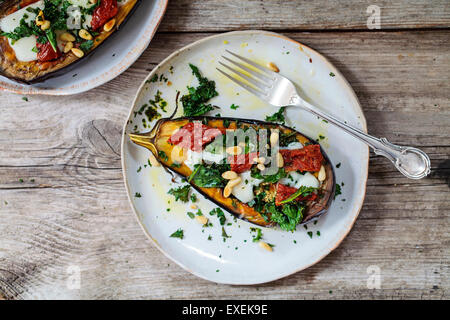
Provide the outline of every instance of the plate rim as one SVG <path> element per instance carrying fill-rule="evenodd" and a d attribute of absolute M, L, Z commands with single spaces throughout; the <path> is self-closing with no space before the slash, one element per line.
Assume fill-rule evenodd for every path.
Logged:
<path fill-rule="evenodd" d="M 216 34 L 199 39 L 181 48 L 176 50 L 160 62 L 147 76 L 142 82 L 137 91 L 122 129 L 121 148 L 121 154 L 122 174 L 128 201 L 141 228 L 150 241 L 162 254 L 188 272 L 202 279 L 219 284 L 236 285 L 243 285 L 248 286 L 272 282 L 287 277 L 304 270 L 318 263 L 336 249 L 348 235 L 353 227 L 361 211 L 366 196 L 369 165 L 369 159 L 370 151 L 368 145 L 366 148 L 367 168 L 361 184 L 363 188 L 360 202 L 354 207 L 357 207 L 354 217 L 341 237 L 336 242 L 333 246 L 325 250 L 325 253 L 317 258 L 311 263 L 289 272 L 269 280 L 255 281 L 246 283 L 230 281 L 219 281 L 210 279 L 198 272 L 192 270 L 163 250 L 157 241 L 144 226 L 139 214 L 131 198 L 131 189 L 127 180 L 125 159 L 124 154 L 124 148 L 126 141 L 126 128 L 140 94 L 145 86 L 147 80 L 151 78 L 165 63 L 184 51 L 188 50 L 192 47 L 215 38 L 233 34 L 259 34 L 277 37 L 294 43 L 302 47 L 307 48 L 319 56 L 335 74 L 340 75 L 340 77 L 336 77 L 339 81 L 343 81 L 350 89 L 350 93 L 357 103 L 361 116 L 358 120 L 360 121 L 363 131 L 367 133 L 367 122 L 359 100 L 353 88 L 348 81 L 336 67 L 322 54 L 308 46 L 283 35 L 275 32 L 260 30 L 239 30 Z"/>
<path fill-rule="evenodd" d="M 93 79 L 88 79 L 79 84 L 74 87 L 73 85 L 63 88 L 48 89 L 35 87 L 32 85 L 25 86 L 19 82 L 11 84 L 6 82 L 0 78 L 0 92 L 6 92 L 24 95 L 37 95 L 60 96 L 65 96 L 83 93 L 96 88 L 116 78 L 124 72 L 136 62 L 148 47 L 156 32 L 166 12 L 169 0 L 156 0 L 157 2 L 158 10 L 156 16 L 156 21 L 151 20 L 140 40 L 132 49 L 137 49 L 136 54 L 128 58 L 125 56 L 121 62 L 115 65 L 116 69 L 113 73 L 108 76 L 106 76 L 112 69 L 107 70 L 97 77 Z"/>

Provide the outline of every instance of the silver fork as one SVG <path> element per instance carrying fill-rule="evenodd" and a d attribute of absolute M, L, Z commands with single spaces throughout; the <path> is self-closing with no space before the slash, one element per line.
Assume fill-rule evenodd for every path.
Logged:
<path fill-rule="evenodd" d="M 430 160 L 427 154 L 421 150 L 416 148 L 396 145 L 391 143 L 385 138 L 376 138 L 322 111 L 315 106 L 307 102 L 299 96 L 294 84 L 289 80 L 279 74 L 248 59 L 226 50 L 231 55 L 239 59 L 240 61 L 230 59 L 225 56 L 221 57 L 230 64 L 218 63 L 222 66 L 246 80 L 249 84 L 232 76 L 219 68 L 215 68 L 225 76 L 240 86 L 272 105 L 277 107 L 286 106 L 295 106 L 307 111 L 331 123 L 367 144 L 374 150 L 375 154 L 384 156 L 389 159 L 402 174 L 411 179 L 420 179 L 428 175 L 431 167 Z M 243 62 L 259 71 L 256 71 L 241 62 Z M 242 73 L 239 69 L 243 70 L 247 73 Z"/>

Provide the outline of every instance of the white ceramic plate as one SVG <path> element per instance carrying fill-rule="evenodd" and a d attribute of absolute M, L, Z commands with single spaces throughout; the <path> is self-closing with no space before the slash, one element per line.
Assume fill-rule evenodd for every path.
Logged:
<path fill-rule="evenodd" d="M 228 49 L 263 64 L 274 62 L 282 73 L 301 87 L 305 97 L 325 110 L 355 126 L 366 130 L 365 119 L 353 90 L 337 69 L 316 51 L 278 34 L 259 31 L 242 31 L 222 34 L 203 39 L 175 52 L 150 73 L 147 79 L 151 79 L 154 74 L 164 74 L 172 84 L 163 81 L 143 83 L 134 101 L 124 132 L 122 147 L 122 155 L 124 178 L 130 201 L 140 223 L 146 233 L 163 253 L 188 271 L 202 278 L 219 283 L 236 284 L 257 284 L 279 279 L 315 264 L 337 247 L 350 230 L 357 217 L 363 202 L 368 171 L 368 147 L 332 126 L 305 112 L 291 108 L 287 110 L 288 125 L 313 138 L 323 135 L 327 137 L 321 143 L 334 165 L 341 164 L 335 170 L 338 184 L 344 183 L 342 194 L 336 198 L 327 214 L 320 219 L 317 224 L 310 223 L 307 230 L 300 226 L 296 232 L 289 233 L 276 229 L 263 228 L 263 240 L 275 245 L 273 253 L 266 251 L 253 242 L 250 230 L 255 225 L 240 220 L 234 221 L 233 216 L 226 212 L 227 221 L 233 224 L 224 228 L 230 237 L 224 242 L 221 235 L 222 231 L 216 217 L 209 216 L 208 212 L 217 206 L 200 195 L 196 204 L 215 226 L 203 229 L 195 220 L 191 220 L 185 213 L 190 210 L 190 204 L 177 203 L 167 192 L 173 185 L 169 175 L 160 167 L 144 167 L 151 152 L 130 142 L 126 134 L 137 128 L 140 132 L 149 131 L 150 127 L 143 129 L 141 116 L 133 114 L 160 90 L 164 99 L 169 103 L 167 112 L 162 117 L 167 117 L 172 113 L 177 89 L 186 94 L 186 86 L 198 84 L 189 69 L 188 62 L 197 65 L 205 76 L 216 81 L 219 96 L 210 101 L 222 109 L 217 111 L 223 116 L 264 120 L 266 115 L 273 114 L 277 109 L 261 101 L 219 74 L 215 68 L 221 55 Z M 183 240 L 168 237 L 179 228 L 183 228 L 185 236 Z M 241 106 L 236 110 L 229 109 L 232 103 Z M 135 197 L 136 192 L 142 194 L 141 198 Z M 307 233 L 312 231 L 312 239 Z M 213 240 L 207 239 L 210 234 Z"/>
<path fill-rule="evenodd" d="M 83 61 L 76 65 L 73 69 L 62 75 L 48 79 L 40 83 L 31 85 L 21 84 L 0 76 L 0 90 L 23 94 L 70 95 L 87 91 L 103 84 L 113 79 L 119 75 L 132 65 L 148 46 L 165 12 L 168 0 L 145 0 L 140 2 L 135 11 L 122 28 L 108 39 Z"/>

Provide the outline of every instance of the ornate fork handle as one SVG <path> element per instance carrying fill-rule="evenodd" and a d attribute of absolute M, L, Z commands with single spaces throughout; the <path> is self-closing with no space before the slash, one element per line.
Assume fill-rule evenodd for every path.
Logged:
<path fill-rule="evenodd" d="M 430 173 L 431 167 L 430 159 L 426 153 L 419 149 L 412 147 L 401 146 L 390 143 L 386 138 L 377 138 L 367 134 L 364 132 L 347 124 L 336 118 L 321 111 L 295 94 L 290 100 L 292 102 L 292 106 L 296 106 L 310 112 L 315 115 L 324 119 L 342 129 L 348 133 L 362 141 L 371 147 L 377 155 L 381 155 L 389 159 L 402 174 L 411 179 L 420 179 L 426 176 Z"/>

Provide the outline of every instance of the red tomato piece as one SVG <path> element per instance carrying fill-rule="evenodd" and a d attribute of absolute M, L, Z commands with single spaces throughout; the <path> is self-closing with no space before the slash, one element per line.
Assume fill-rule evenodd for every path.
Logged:
<path fill-rule="evenodd" d="M 241 173 L 250 170 L 252 166 L 254 163 L 254 159 L 258 157 L 258 153 L 256 152 L 251 152 L 253 153 L 243 154 L 228 157 L 228 160 L 230 164 L 231 170 L 237 173 Z"/>
<path fill-rule="evenodd" d="M 278 183 L 277 188 L 275 200 L 275 205 L 279 206 L 283 200 L 285 200 L 288 198 L 298 190 L 297 188 L 292 187 Z M 317 199 L 317 193 L 313 193 L 305 197 L 301 196 L 299 196 L 293 200 L 295 201 L 312 201 Z"/>
<path fill-rule="evenodd" d="M 192 150 L 198 152 L 200 152 L 206 144 L 207 144 L 223 133 L 222 129 L 210 127 L 199 122 L 190 122 L 181 128 L 176 132 L 168 139 L 168 143 L 178 145 L 183 148 Z"/>
<path fill-rule="evenodd" d="M 61 53 L 57 47 L 57 49 L 56 53 L 54 50 L 50 43 L 51 42 L 48 42 L 44 44 L 37 42 L 36 47 L 38 51 L 38 61 L 42 62 L 46 62 L 57 59 L 61 56 Z"/>
<path fill-rule="evenodd" d="M 117 0 L 101 0 L 101 2 L 99 6 L 94 10 L 92 18 L 91 26 L 93 30 L 97 31 L 107 22 L 116 16 L 118 12 L 118 5 Z"/>
<path fill-rule="evenodd" d="M 301 149 L 289 150 L 284 149 L 279 151 L 283 157 L 284 163 L 284 168 L 286 172 L 293 171 L 319 171 L 323 161 L 323 156 L 320 149 L 320 145 L 308 145 Z"/>

